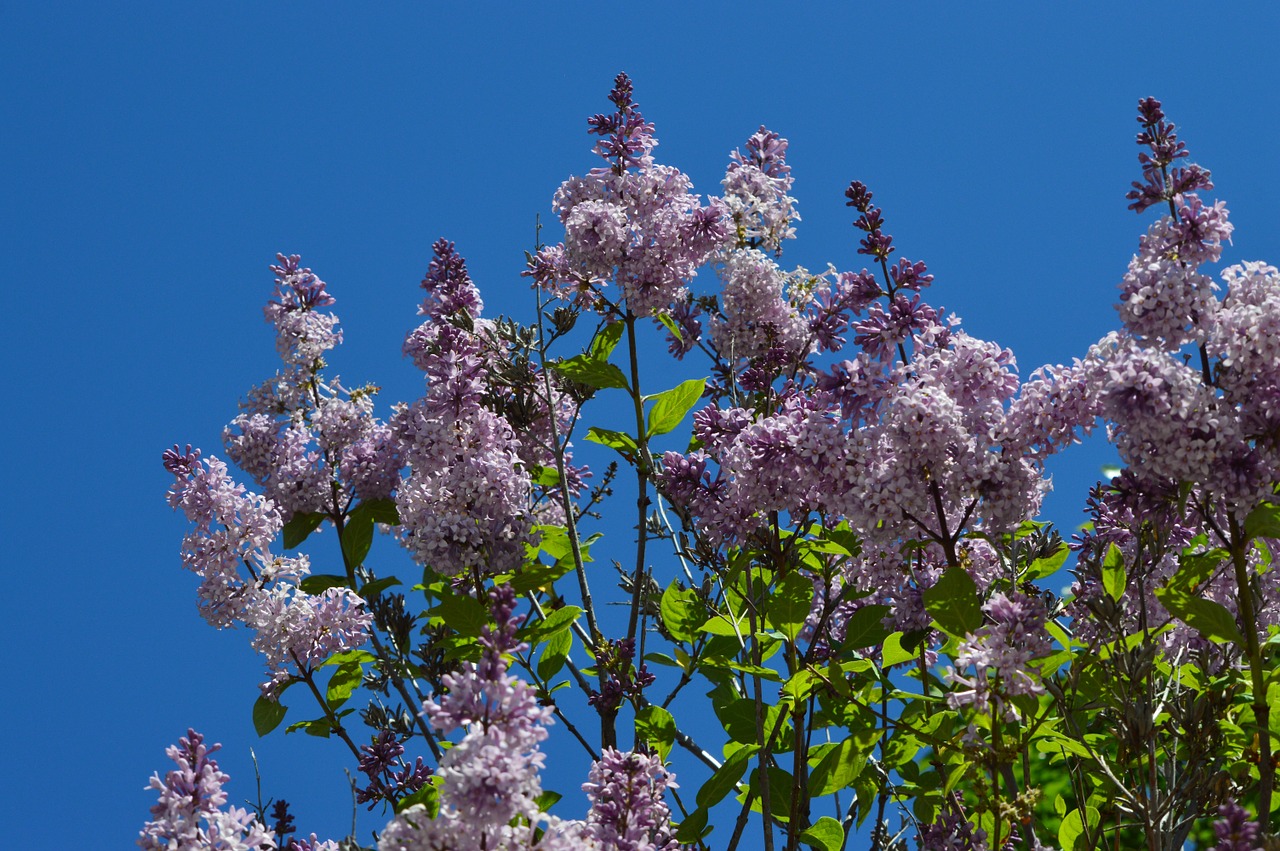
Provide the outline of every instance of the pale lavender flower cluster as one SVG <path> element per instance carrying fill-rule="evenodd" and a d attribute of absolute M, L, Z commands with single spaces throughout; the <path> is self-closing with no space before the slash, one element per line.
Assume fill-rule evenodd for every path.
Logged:
<path fill-rule="evenodd" d="M 801 268 L 788 274 L 762 252 L 753 248 L 739 248 L 725 252 L 719 270 L 723 286 L 720 302 L 721 315 L 710 322 L 711 340 L 718 352 L 731 363 L 764 355 L 775 349 L 782 349 L 789 361 L 805 357 L 814 343 L 809 320 L 802 312 L 818 280 Z"/>
<path fill-rule="evenodd" d="M 953 809 L 948 811 L 931 824 L 923 826 L 920 830 L 917 840 L 920 851 L 987 851 L 986 832 L 974 826 L 963 814 Z"/>
<path fill-rule="evenodd" d="M 723 202 L 735 227 L 737 248 L 758 248 L 780 254 L 782 241 L 795 236 L 794 222 L 801 220 L 795 208 L 796 200 L 788 195 L 793 183 L 785 157 L 789 142 L 776 133 L 762 126 L 747 140 L 745 154 L 738 150 L 731 152 L 731 162 L 722 183 L 724 190 Z"/>
<path fill-rule="evenodd" d="M 660 757 L 636 752 L 622 752 L 607 747 L 591 768 L 588 781 L 582 787 L 592 804 L 587 819 L 587 831 L 606 851 L 676 851 L 681 847 L 672 836 L 670 826 L 670 813 L 664 799 L 666 789 L 677 787 L 673 775 L 665 767 Z"/>
<path fill-rule="evenodd" d="M 968 706 L 991 717 L 1014 721 L 1021 716 L 1010 697 L 1043 694 L 1043 687 L 1031 673 L 1030 663 L 1052 651 L 1052 642 L 1044 627 L 1047 613 L 1040 598 L 1017 593 L 1010 595 L 997 591 L 982 607 L 990 622 L 962 639 L 955 660 L 958 669 L 948 669 L 943 673 L 947 681 L 960 686 L 947 694 L 948 705 L 954 709 Z M 972 675 L 961 674 L 970 669 L 974 670 Z"/>
<path fill-rule="evenodd" d="M 275 296 L 265 307 L 266 318 L 276 326 L 278 348 L 286 369 L 250 393 L 243 412 L 224 429 L 223 440 L 228 456 L 258 484 L 278 508 L 286 522 L 296 513 L 339 514 L 356 499 L 389 499 L 398 484 L 401 461 L 389 427 L 373 416 L 372 387 L 348 389 L 336 378 L 326 382 L 321 376 L 322 355 L 342 341 L 335 315 L 318 313 L 316 308 L 331 305 L 336 301 L 310 269 L 300 267 L 299 256 L 277 255 Z"/>
<path fill-rule="evenodd" d="M 277 848 L 275 833 L 264 825 L 247 809 L 233 806 L 224 808 L 228 797 L 222 786 L 231 779 L 211 756 L 221 745 L 206 746 L 202 734 L 188 729 L 188 735 L 166 749 L 166 754 L 178 765 L 162 779 L 157 774 L 152 777 L 148 788 L 158 791 L 158 801 L 150 810 L 152 819 L 144 825 L 137 843 L 139 847 L 153 851 L 180 849 L 184 851 L 254 851 Z"/>
<path fill-rule="evenodd" d="M 491 324 L 478 317 L 483 302 L 453 244 L 441 239 L 433 247 L 434 257 L 423 285 L 428 295 L 420 310 L 428 319 L 407 337 L 404 350 L 428 376 L 427 394 L 413 405 L 398 407 L 391 424 L 398 451 L 410 471 L 396 492 L 403 542 L 417 560 L 444 575 L 490 575 L 516 568 L 531 537 L 530 483 L 518 438 L 507 421 L 484 406 L 482 397 L 496 350 Z"/>
<path fill-rule="evenodd" d="M 269 697 L 297 671 L 308 671 L 336 652 L 364 645 L 372 619 L 360 597 L 348 589 L 329 588 L 320 595 L 307 594 L 295 584 L 311 570 L 306 556 L 291 557 L 274 556 L 268 547 L 282 528 L 281 516 L 272 501 L 250 492 L 229 477 L 225 463 L 214 457 L 202 462 L 199 451 L 174 449 L 164 452 L 164 466 L 176 477 L 167 494 L 171 506 L 181 509 L 195 528 L 185 536 L 182 547 L 183 564 L 202 579 L 198 595 L 200 613 L 214 626 L 222 628 L 241 622 L 255 631 L 253 646 L 265 655 L 270 678 L 262 687 Z"/>
<path fill-rule="evenodd" d="M 439 811 L 432 819 L 421 804 L 408 808 L 387 826 L 379 841 L 379 851 L 450 851 L 461 848 L 512 849 L 534 848 L 555 851 L 596 847 L 581 822 L 566 822 L 540 813 L 536 800 L 541 792 L 540 771 L 545 759 L 539 747 L 552 720 L 552 709 L 540 705 L 531 686 L 508 673 L 504 655 L 522 650 L 514 635 L 523 618 L 513 616 L 515 594 L 507 585 L 490 592 L 491 611 L 497 626 L 486 629 L 480 639 L 484 651 L 479 663 L 464 663 L 459 673 L 444 676 L 445 696 L 426 702 L 423 710 L 440 733 L 464 731 L 463 739 L 448 750 L 438 766 Z M 538 841 L 535 830 L 540 824 L 545 831 Z"/>
<path fill-rule="evenodd" d="M 617 111 L 608 115 L 598 115 L 589 120 L 590 133 L 603 137 L 594 150 L 610 164 L 565 182 L 555 196 L 554 207 L 567 232 L 561 245 L 544 248 L 531 262 L 530 272 L 537 284 L 561 297 L 591 301 L 610 279 L 616 283 L 629 311 L 647 317 L 685 299 L 685 285 L 714 252 L 730 241 L 728 209 L 718 199 L 705 206 L 691 193 L 692 183 L 678 169 L 655 164 L 650 151 L 657 145 L 652 124 L 646 122 L 632 98 L 632 84 L 625 74 L 619 74 L 610 97 Z"/>

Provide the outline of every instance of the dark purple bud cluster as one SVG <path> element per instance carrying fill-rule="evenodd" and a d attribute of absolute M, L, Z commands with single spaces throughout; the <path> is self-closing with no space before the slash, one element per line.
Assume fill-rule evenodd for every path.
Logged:
<path fill-rule="evenodd" d="M 762 125 L 747 141 L 745 154 L 741 154 L 736 151 L 731 154 L 732 159 L 737 163 L 755 166 L 766 175 L 772 178 L 783 178 L 790 174 L 791 168 L 786 162 L 785 157 L 789 142 L 784 138 Z"/>
<path fill-rule="evenodd" d="M 293 840 L 285 841 L 288 834 L 296 832 L 296 826 L 292 815 L 289 811 L 289 805 L 286 799 L 278 799 L 273 806 L 271 816 L 274 821 L 273 829 L 276 835 L 277 844 L 287 849 L 293 849 Z"/>
<path fill-rule="evenodd" d="M 432 245 L 433 258 L 421 285 L 428 295 L 419 312 L 435 319 L 453 316 L 464 310 L 472 317 L 478 316 L 483 308 L 478 289 L 468 274 L 465 258 L 457 253 L 453 242 L 441 238 Z"/>
<path fill-rule="evenodd" d="M 1137 136 L 1137 144 L 1148 147 L 1151 152 L 1141 151 L 1138 158 L 1142 166 L 1143 182 L 1132 182 L 1133 189 L 1125 195 L 1132 203 L 1128 207 L 1140 213 L 1153 205 L 1171 200 L 1179 195 L 1201 189 L 1213 189 L 1209 172 L 1194 164 L 1170 169 L 1171 163 L 1189 156 L 1185 144 L 1178 139 L 1175 124 L 1166 121 L 1159 100 L 1149 97 L 1140 101 L 1138 107 L 1138 121 L 1144 128 Z"/>
<path fill-rule="evenodd" d="M 334 297 L 326 291 L 326 284 L 308 268 L 300 267 L 300 255 L 287 256 L 277 253 L 278 264 L 270 265 L 271 270 L 276 276 L 276 295 L 279 300 L 277 303 L 289 310 L 305 310 L 328 306 L 335 303 Z"/>
<path fill-rule="evenodd" d="M 598 155 L 614 163 L 613 170 L 620 173 L 633 166 L 647 165 L 649 151 L 657 144 L 653 137 L 654 125 L 646 122 L 638 106 L 633 100 L 633 86 L 627 74 L 621 71 L 615 79 L 615 85 L 608 98 L 619 110 L 611 115 L 597 114 L 588 118 L 588 133 L 603 137 L 592 150 Z"/>
<path fill-rule="evenodd" d="M 861 213 L 860 217 L 854 222 L 854 226 L 866 232 L 867 236 L 862 239 L 857 253 L 872 256 L 884 262 L 894 250 L 892 246 L 892 237 L 884 233 L 882 210 L 871 205 L 872 193 L 859 181 L 852 181 L 845 194 L 848 199 L 847 205 L 855 208 Z"/>
<path fill-rule="evenodd" d="M 419 756 L 412 766 L 399 759 L 406 750 L 393 732 L 382 730 L 372 744 L 360 747 L 362 754 L 359 761 L 359 770 L 369 776 L 369 784 L 364 788 L 356 788 L 356 803 L 369 803 L 371 811 L 379 801 L 394 801 L 421 788 L 430 775 L 430 770 Z"/>
<path fill-rule="evenodd" d="M 176 476 L 186 478 L 197 468 L 201 452 L 197 449 L 193 450 L 191 445 L 187 444 L 186 449 L 182 451 L 176 443 L 171 449 L 165 450 L 162 454 L 162 462 L 165 469 Z"/>
<path fill-rule="evenodd" d="M 656 678 L 643 663 L 634 671 L 632 665 L 635 655 L 635 643 L 632 638 L 606 642 L 597 654 L 597 664 L 606 677 L 600 691 L 592 690 L 587 702 L 603 715 L 615 714 L 625 698 L 641 698 L 643 690 L 653 683 Z"/>

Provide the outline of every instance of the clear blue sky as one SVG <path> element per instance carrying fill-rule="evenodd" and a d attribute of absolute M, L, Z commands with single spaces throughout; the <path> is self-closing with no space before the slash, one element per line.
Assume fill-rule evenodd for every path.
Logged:
<path fill-rule="evenodd" d="M 937 277 L 930 300 L 962 315 L 968 332 L 1013 347 L 1022 370 L 1071 359 L 1115 325 L 1115 286 L 1147 223 L 1126 210 L 1123 194 L 1137 174 L 1134 107 L 1139 96 L 1160 96 L 1198 162 L 1210 169 L 1238 227 L 1225 259 L 1280 259 L 1276 38 L 1280 17 L 1271 3 L 1231 4 L 1232 13 L 1209 14 L 1206 4 L 1029 4 L 797 4 L 799 14 L 765 3 L 528 4 L 309 3 L 0 3 L 0 353 L 6 378 L 0 535 L 10 602 L 1 632 L 9 671 L 0 703 L 0 846 L 29 849 L 130 847 L 154 797 L 142 790 L 168 745 L 190 725 L 223 743 L 233 802 L 253 794 L 249 747 L 257 748 L 266 794 L 294 799 L 301 828 L 340 837 L 351 821 L 339 745 L 300 736 L 256 738 L 249 715 L 261 669 L 243 634 L 214 632 L 195 613 L 194 582 L 176 555 L 185 524 L 164 505 L 160 451 L 177 440 L 220 452 L 219 433 L 245 391 L 276 369 L 270 331 L 260 318 L 275 251 L 299 253 L 331 286 L 348 340 L 332 360 L 345 380 L 383 385 L 382 405 L 418 395 L 421 376 L 398 355 L 435 237 L 456 239 L 492 311 L 528 315 L 531 298 L 518 274 L 535 225 L 561 179 L 594 166 L 584 118 L 602 109 L 615 72 L 626 69 L 661 142 L 657 157 L 690 173 L 699 192 L 716 192 L 728 154 L 762 123 L 788 137 L 803 221 L 785 259 L 813 267 L 862 267 L 841 190 L 855 177 L 873 188 L 901 254 L 926 261 Z M 1061 460 L 1047 514 L 1068 529 L 1077 524 L 1085 490 L 1111 455 L 1094 445 Z M 583 767 L 575 755 L 550 784 L 574 798 Z"/>

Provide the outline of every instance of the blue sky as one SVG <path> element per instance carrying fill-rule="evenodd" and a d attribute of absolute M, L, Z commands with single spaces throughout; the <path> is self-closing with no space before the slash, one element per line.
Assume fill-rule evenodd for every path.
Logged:
<path fill-rule="evenodd" d="M 10 674 L 0 706 L 3 846 L 65 848 L 70 826 L 80 847 L 130 847 L 154 797 L 142 790 L 168 745 L 190 725 L 223 743 L 233 802 L 254 795 L 249 747 L 260 757 L 264 794 L 296 799 L 300 827 L 337 837 L 351 824 L 338 744 L 297 736 L 256 739 L 249 715 L 261 669 L 243 634 L 215 632 L 195 614 L 194 582 L 176 556 L 184 523 L 165 506 L 160 451 L 176 441 L 220 452 L 219 434 L 244 392 L 276 369 L 271 336 L 261 317 L 275 251 L 301 254 L 335 293 L 347 341 L 331 360 L 346 380 L 382 384 L 381 406 L 418 396 L 422 379 L 398 351 L 412 325 L 432 240 L 456 239 L 492 312 L 530 315 L 532 298 L 518 271 L 559 181 L 594 166 L 584 118 L 601 110 L 615 72 L 626 69 L 661 142 L 657 157 L 690 173 L 697 191 L 715 193 L 729 153 L 762 123 L 787 137 L 803 222 L 784 259 L 811 267 L 861 268 L 842 190 L 855 177 L 874 189 L 897 247 L 937 275 L 929 300 L 963 316 L 967 331 L 1013 348 L 1024 376 L 1039 363 L 1067 361 L 1115 326 L 1115 287 L 1148 221 L 1125 210 L 1124 191 L 1137 175 L 1134 106 L 1139 96 L 1160 96 L 1197 162 L 1209 168 L 1238 229 L 1224 260 L 1280 259 L 1275 46 L 1280 14 L 1262 2 L 1206 17 L 1204 4 L 1066 4 L 1041 12 L 1039 4 L 805 4 L 797 14 L 763 3 L 530 4 L 134 4 L 0 4 L 0 315 L 7 321 L 0 352 L 7 380 L 0 526 L 11 604 L 1 628 Z M 1095 443 L 1058 461 L 1047 516 L 1069 529 L 1078 523 L 1085 490 L 1111 455 Z M 573 796 L 583 766 L 568 756 L 554 786 Z"/>

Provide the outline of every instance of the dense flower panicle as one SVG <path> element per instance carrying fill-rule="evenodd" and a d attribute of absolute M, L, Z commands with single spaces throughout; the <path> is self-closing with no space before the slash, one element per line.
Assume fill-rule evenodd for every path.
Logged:
<path fill-rule="evenodd" d="M 137 843 L 139 847 L 153 851 L 180 849 L 184 851 L 254 851 L 277 848 L 275 834 L 244 808 L 230 807 L 223 809 L 228 797 L 222 786 L 230 780 L 211 756 L 221 745 L 206 746 L 202 735 L 191 730 L 165 751 L 176 764 L 178 768 L 169 771 L 163 780 L 154 774 L 148 787 L 159 793 L 159 800 L 151 809 L 152 819 L 144 825 Z"/>
<path fill-rule="evenodd" d="M 1051 652 L 1052 642 L 1044 627 L 1046 616 L 1045 604 L 1037 597 L 997 592 L 982 607 L 991 622 L 962 639 L 956 658 L 957 670 L 947 669 L 945 676 L 947 680 L 962 687 L 947 693 L 948 705 L 954 708 L 969 706 L 985 714 L 1010 720 L 1019 718 L 1019 711 L 1009 699 L 1016 696 L 1041 694 L 1045 691 L 1029 667 L 1030 662 Z M 975 671 L 971 677 L 960 673 L 971 668 Z"/>
<path fill-rule="evenodd" d="M 599 760 L 593 763 L 588 780 L 582 787 L 591 802 L 591 809 L 587 817 L 587 830 L 604 848 L 615 851 L 676 851 L 681 847 L 671 835 L 669 810 L 664 800 L 665 789 L 677 787 L 673 774 L 667 771 L 660 757 L 636 752 L 622 752 L 607 747 Z"/>
<path fill-rule="evenodd" d="M 652 129 L 631 99 L 630 82 L 622 75 L 610 96 L 619 110 L 611 115 L 597 115 L 588 121 L 592 133 L 603 137 L 594 150 L 611 165 L 565 181 L 556 195 L 553 206 L 566 228 L 565 244 L 540 250 L 528 271 L 537 285 L 560 297 L 592 303 L 592 291 L 614 280 L 629 311 L 645 317 L 686 299 L 685 285 L 708 259 L 731 241 L 728 207 L 719 199 L 702 206 L 688 178 L 675 168 L 654 164 L 651 152 L 656 143 Z"/>
<path fill-rule="evenodd" d="M 1183 167 L 1169 168 L 1173 163 L 1188 156 L 1186 145 L 1177 138 L 1175 125 L 1165 121 L 1165 115 L 1158 100 L 1149 97 L 1139 101 L 1137 121 L 1144 127 L 1135 141 L 1149 150 L 1139 153 L 1139 161 L 1142 166 L 1143 182 L 1133 182 L 1133 188 L 1125 197 L 1132 202 L 1128 207 L 1139 213 L 1153 205 L 1168 201 L 1180 195 L 1198 190 L 1213 188 L 1209 172 L 1193 164 Z"/>
<path fill-rule="evenodd" d="M 317 312 L 316 308 L 332 305 L 335 300 L 326 290 L 326 284 L 315 276 L 310 269 L 300 267 L 298 256 L 277 255 L 280 264 L 270 267 L 276 275 L 276 298 L 268 302 L 264 310 L 265 317 L 276 327 L 278 353 L 286 364 L 309 368 L 326 352 L 342 342 L 342 332 L 337 328 L 337 316 Z"/>
<path fill-rule="evenodd" d="M 464 310 L 473 317 L 478 317 L 483 308 L 483 301 L 467 270 L 464 258 L 457 253 L 454 243 L 440 238 L 432 246 L 433 258 L 421 284 L 427 295 L 419 310 L 420 314 L 436 319 L 453 316 Z"/>
<path fill-rule="evenodd" d="M 922 827 L 917 838 L 919 851 L 987 851 L 986 832 L 974 826 L 962 813 L 952 810 L 940 816 L 934 823 Z"/>
<path fill-rule="evenodd" d="M 746 143 L 746 154 L 736 150 L 731 153 L 731 161 L 722 184 L 724 191 L 723 201 L 734 226 L 738 248 L 756 247 L 780 254 L 782 241 L 795 236 L 794 222 L 801 220 L 795 209 L 796 200 L 787 194 L 793 182 L 786 159 L 787 140 L 762 126 Z"/>
<path fill-rule="evenodd" d="M 359 597 L 347 589 L 329 589 L 317 597 L 301 591 L 295 583 L 310 572 L 307 556 L 278 557 L 268 550 L 284 524 L 272 501 L 250 492 L 229 477 L 225 463 L 213 456 L 202 462 L 198 452 L 175 449 L 165 452 L 164 464 L 176 477 L 168 493 L 171 506 L 181 508 L 196 528 L 185 536 L 182 549 L 183 564 L 203 580 L 197 594 L 200 612 L 213 626 L 224 628 L 240 622 L 257 631 L 252 645 L 265 655 L 270 677 L 264 688 L 269 693 L 300 669 L 310 669 L 335 652 L 358 647 L 366 641 L 371 618 Z M 248 568 L 248 579 L 241 575 L 241 567 Z"/>
<path fill-rule="evenodd" d="M 400 814 L 381 835 L 379 851 L 450 851 L 461 848 L 513 849 L 532 848 L 550 850 L 597 847 L 580 824 L 550 819 L 539 812 L 536 800 L 542 789 L 538 774 L 545 760 L 539 748 L 552 720 L 552 709 L 539 704 L 532 686 L 508 674 L 504 654 L 523 650 L 514 635 L 523 618 L 514 616 L 515 595 L 508 585 L 490 591 L 490 607 L 496 626 L 486 628 L 479 640 L 484 649 L 479 663 L 464 662 L 459 672 L 442 678 L 448 693 L 426 702 L 423 711 L 441 733 L 464 730 L 463 739 L 447 751 L 438 768 L 440 812 L 432 820 L 419 805 Z M 546 834 L 535 844 L 533 830 L 544 823 Z"/>
<path fill-rule="evenodd" d="M 731 361 L 756 357 L 773 348 L 781 348 L 792 358 L 804 358 L 811 340 L 808 323 L 800 310 L 807 299 L 806 287 L 811 287 L 811 277 L 803 268 L 788 274 L 762 252 L 754 249 L 738 249 L 726 253 L 720 271 L 724 286 L 720 301 L 722 318 L 711 319 L 710 328 L 712 341 L 721 355 Z"/>

